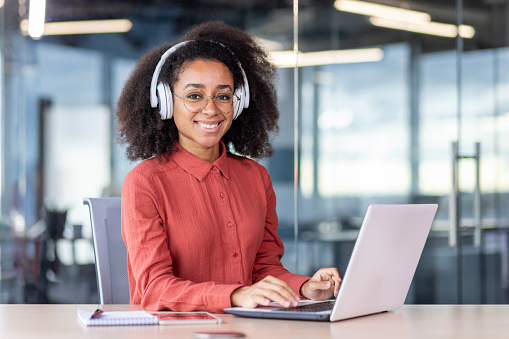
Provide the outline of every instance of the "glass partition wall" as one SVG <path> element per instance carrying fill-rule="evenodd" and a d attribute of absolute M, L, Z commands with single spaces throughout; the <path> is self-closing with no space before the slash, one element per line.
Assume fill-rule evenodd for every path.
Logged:
<path fill-rule="evenodd" d="M 278 200 L 279 233 L 285 244 L 284 266 L 297 273 L 310 275 L 321 266 L 337 266 L 343 274 L 367 206 L 374 203 L 439 203 L 439 211 L 406 302 L 412 303 L 508 303 L 509 268 L 508 199 L 509 127 L 509 6 L 506 1 L 436 0 L 389 0 L 229 1 L 214 2 L 202 1 L 122 1 L 110 0 L 101 2 L 46 0 L 46 22 L 128 19 L 133 26 L 124 33 L 43 35 L 35 40 L 22 30 L 28 17 L 30 1 L 0 1 L 0 111 L 1 115 L 0 146 L 1 163 L 0 302 L 97 302 L 88 209 L 82 205 L 82 197 L 119 196 L 124 176 L 134 165 L 125 159 L 124 149 L 115 143 L 113 132 L 116 100 L 137 59 L 154 45 L 175 40 L 191 25 L 215 19 L 243 28 L 258 37 L 279 67 L 278 92 L 280 112 L 280 133 L 274 138 L 275 155 L 261 163 L 269 169 Z"/>
<path fill-rule="evenodd" d="M 393 1 L 389 0 L 355 1 L 337 0 L 333 2 L 300 6 L 299 50 L 304 53 L 333 50 L 339 52 L 327 62 L 300 67 L 300 180 L 299 231 L 302 239 L 315 249 L 310 271 L 324 264 L 325 258 L 344 273 L 360 223 L 368 205 L 375 203 L 438 203 L 439 209 L 407 300 L 411 303 L 507 303 L 509 259 L 508 250 L 507 169 L 509 157 L 506 133 L 509 110 L 508 91 L 509 79 L 508 66 L 509 38 L 507 32 L 508 6 L 506 2 L 471 1 Z M 340 59 L 340 54 L 353 50 L 365 52 L 357 58 Z M 373 48 L 382 51 L 370 59 Z"/>
<path fill-rule="evenodd" d="M 0 77 L 2 126 L 0 131 L 1 161 L 1 204 L 0 302 L 53 303 L 97 303 L 93 250 L 88 207 L 83 206 L 83 197 L 119 196 L 124 176 L 135 164 L 126 160 L 125 149 L 115 143 L 114 131 L 116 102 L 124 85 L 138 58 L 156 45 L 175 41 L 193 25 L 212 20 L 220 20 L 251 32 L 261 38 L 260 43 L 280 50 L 291 49 L 293 42 L 293 5 L 282 1 L 271 2 L 255 0 L 242 2 L 234 1 L 136 1 L 132 0 L 76 1 L 46 0 L 44 35 L 34 38 L 26 26 L 32 4 L 41 4 L 39 0 L 0 1 Z M 270 168 L 282 208 L 282 223 L 293 224 L 293 213 L 286 214 L 285 200 L 293 200 L 292 165 L 285 160 L 293 155 L 293 75 L 283 70 L 278 83 L 278 93 L 281 99 L 282 124 L 281 131 L 274 141 L 278 156 L 263 163 Z M 124 32 L 85 34 L 72 34 L 68 31 L 54 31 L 63 28 L 56 23 L 91 24 L 97 32 L 98 20 L 128 20 L 130 26 Z M 290 238 L 288 258 L 292 258 L 293 233 L 281 235 L 286 241 Z"/>

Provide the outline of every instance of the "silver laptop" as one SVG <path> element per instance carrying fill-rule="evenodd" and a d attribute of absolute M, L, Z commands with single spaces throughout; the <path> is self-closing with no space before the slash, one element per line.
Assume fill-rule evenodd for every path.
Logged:
<path fill-rule="evenodd" d="M 266 307 L 258 307 L 253 309 L 237 307 L 225 309 L 226 313 L 247 317 L 289 319 L 335 321 L 383 312 L 401 307 L 405 300 L 428 235 L 438 207 L 436 204 L 404 204 L 400 205 L 370 205 L 367 210 L 336 300 L 317 302 L 302 301 L 299 306 L 286 309 L 274 303 Z"/>

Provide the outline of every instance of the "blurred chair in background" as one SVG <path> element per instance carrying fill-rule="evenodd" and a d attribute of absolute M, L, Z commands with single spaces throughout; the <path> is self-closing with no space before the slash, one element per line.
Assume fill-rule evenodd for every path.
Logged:
<path fill-rule="evenodd" d="M 84 198 L 84 204 L 89 206 L 90 212 L 95 259 L 96 272 L 100 303 L 103 304 L 129 304 L 129 288 L 127 270 L 127 261 L 126 248 L 121 235 L 121 198 Z"/>

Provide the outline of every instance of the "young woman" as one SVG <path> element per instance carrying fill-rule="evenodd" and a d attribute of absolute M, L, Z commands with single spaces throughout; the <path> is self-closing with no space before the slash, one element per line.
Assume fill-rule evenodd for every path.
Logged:
<path fill-rule="evenodd" d="M 265 168 L 249 158 L 263 158 L 273 154 L 269 137 L 278 130 L 277 121 L 279 116 L 274 81 L 277 69 L 267 60 L 267 55 L 249 34 L 220 22 L 210 22 L 195 27 L 186 33 L 177 44 L 157 47 L 141 58 L 127 82 L 118 103 L 117 116 L 119 140 L 127 145 L 127 155 L 130 160 L 144 159 L 126 176 L 122 190 L 122 231 L 128 254 L 128 269 L 131 303 L 153 310 L 193 311 L 198 310 L 217 312 L 232 306 L 254 307 L 275 301 L 286 307 L 295 306 L 301 297 L 323 300 L 337 294 L 341 278 L 336 268 L 322 268 L 311 278 L 289 273 L 280 262 L 284 249 L 277 232 L 276 199 L 270 178 Z"/>

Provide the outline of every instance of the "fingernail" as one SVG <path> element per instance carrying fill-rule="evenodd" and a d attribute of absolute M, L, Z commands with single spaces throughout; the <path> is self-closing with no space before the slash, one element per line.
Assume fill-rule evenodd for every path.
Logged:
<path fill-rule="evenodd" d="M 331 285 L 330 282 L 327 282 L 326 284 L 326 288 L 330 288 Z"/>
<path fill-rule="evenodd" d="M 298 296 L 295 296 L 294 300 L 295 298 L 295 301 L 299 302 L 300 300 L 300 296 L 296 295 Z"/>
<path fill-rule="evenodd" d="M 290 306 L 290 302 L 288 301 L 284 301 L 284 305 L 285 307 L 289 307 Z"/>
<path fill-rule="evenodd" d="M 292 304 L 294 307 L 298 306 L 299 302 L 295 300 L 292 302 Z"/>
<path fill-rule="evenodd" d="M 270 304 L 270 300 L 266 299 L 264 302 L 265 305 L 269 305 Z"/>

